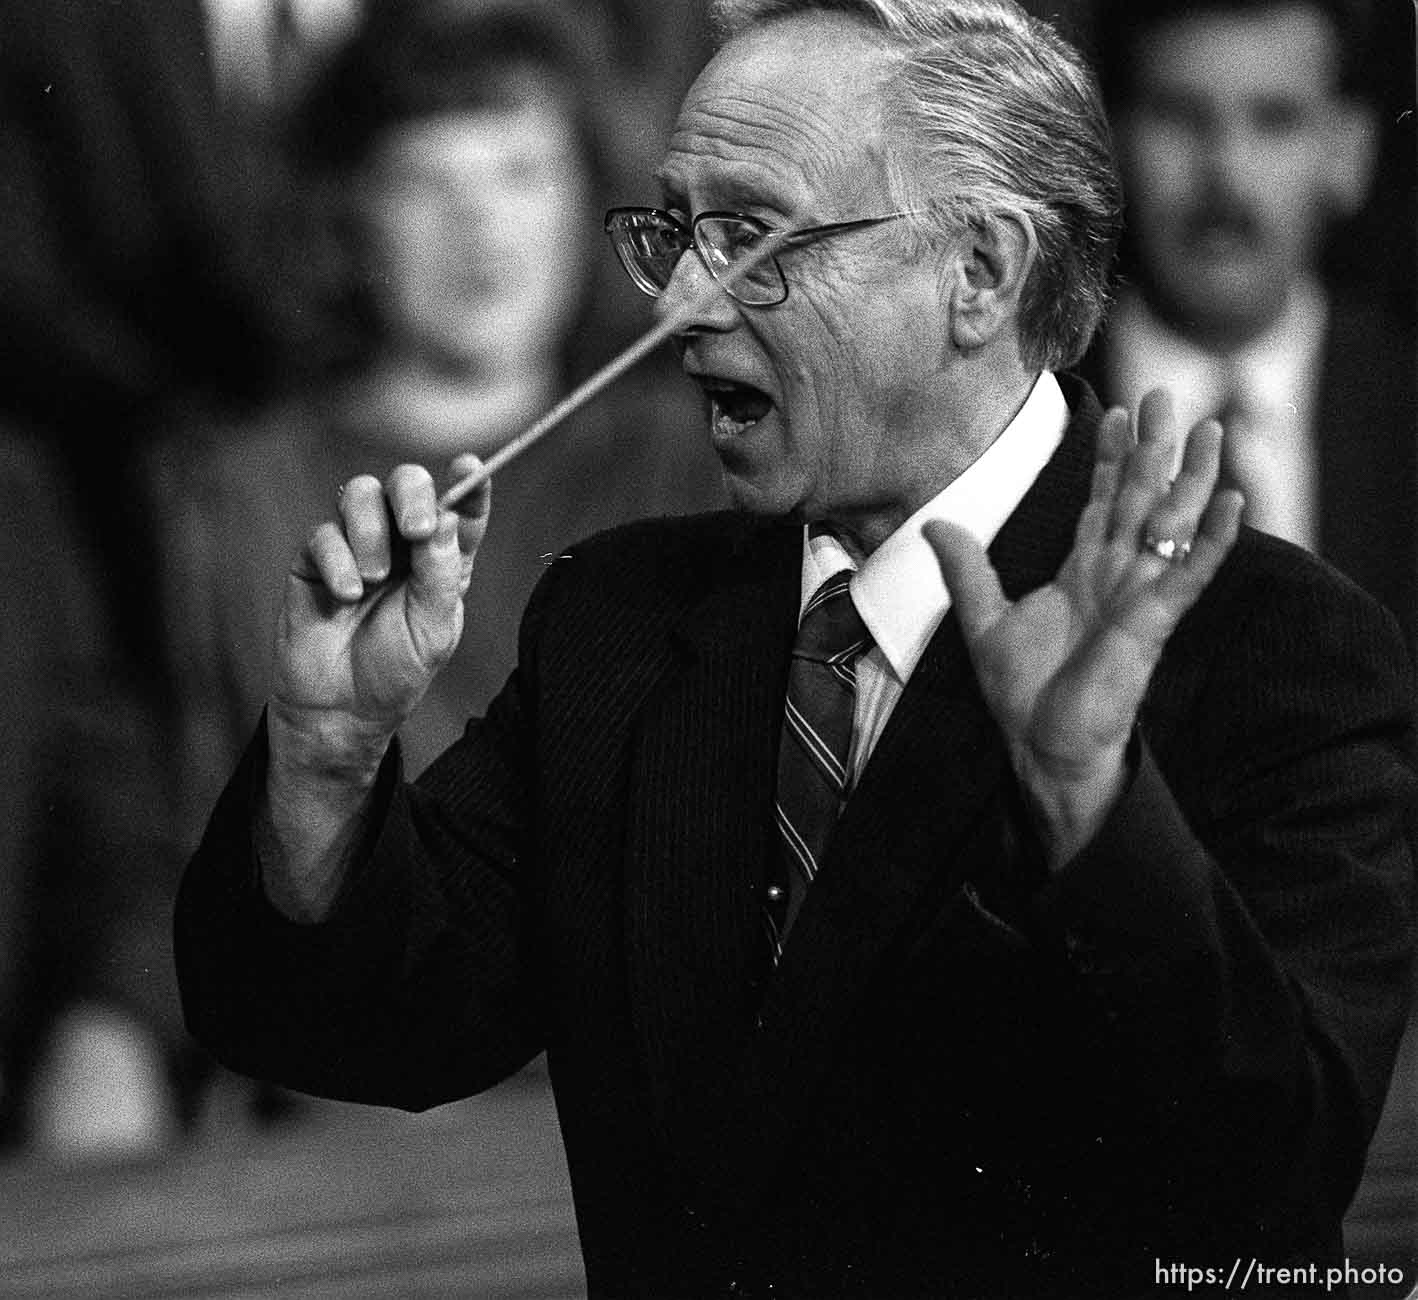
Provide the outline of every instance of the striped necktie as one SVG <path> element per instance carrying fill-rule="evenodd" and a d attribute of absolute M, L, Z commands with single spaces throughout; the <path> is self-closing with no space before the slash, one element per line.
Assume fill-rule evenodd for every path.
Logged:
<path fill-rule="evenodd" d="M 768 887 L 766 917 L 775 962 L 821 862 L 831 832 L 850 789 L 848 765 L 855 709 L 856 661 L 872 641 L 849 595 L 850 569 L 830 577 L 813 595 L 802 615 L 789 670 L 785 713 L 779 753 L 776 816 L 780 842 L 781 872 Z"/>

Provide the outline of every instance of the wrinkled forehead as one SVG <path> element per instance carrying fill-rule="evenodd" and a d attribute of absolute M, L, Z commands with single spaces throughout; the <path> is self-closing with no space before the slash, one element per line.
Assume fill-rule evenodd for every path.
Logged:
<path fill-rule="evenodd" d="M 734 37 L 712 59 L 687 93 L 657 177 L 667 198 L 701 207 L 758 205 L 787 215 L 815 208 L 832 209 L 880 191 L 885 178 L 884 92 L 896 58 L 881 38 L 859 20 L 831 12 L 814 12 L 777 20 Z"/>

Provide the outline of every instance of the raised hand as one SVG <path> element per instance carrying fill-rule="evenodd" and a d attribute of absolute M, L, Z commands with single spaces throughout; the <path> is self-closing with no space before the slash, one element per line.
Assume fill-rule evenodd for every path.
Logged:
<path fill-rule="evenodd" d="M 463 502 L 458 513 L 437 510 L 433 477 L 419 465 L 400 465 L 383 484 L 372 476 L 358 476 L 344 485 L 339 502 L 339 519 L 318 526 L 291 567 L 276 641 L 275 676 L 270 707 L 283 724 L 316 732 L 327 742 L 338 742 L 342 730 L 353 744 L 377 743 L 380 750 L 417 704 L 437 671 L 453 653 L 462 631 L 463 598 L 470 580 L 474 557 L 488 520 L 491 493 L 486 485 Z M 455 475 L 476 466 L 476 457 L 463 457 L 453 463 Z"/>
<path fill-rule="evenodd" d="M 349 480 L 339 498 L 339 519 L 317 527 L 291 567 L 276 639 L 275 674 L 267 715 L 269 751 L 264 802 L 256 822 L 266 896 L 293 920 L 317 920 L 327 914 L 339 892 L 370 790 L 392 735 L 409 715 L 458 644 L 463 624 L 463 599 L 489 515 L 491 486 L 485 483 L 460 502 L 458 513 L 438 510 L 432 477 L 421 466 L 401 465 L 383 483 L 369 475 Z M 462 477 L 477 467 L 475 456 L 455 459 L 452 472 Z"/>
<path fill-rule="evenodd" d="M 1147 686 L 1169 636 L 1215 574 L 1236 538 L 1244 500 L 1235 490 L 1217 490 L 1222 430 L 1210 419 L 1191 430 L 1179 475 L 1171 481 L 1177 442 L 1170 400 L 1158 389 L 1142 400 L 1135 443 L 1124 410 L 1110 410 L 1102 420 L 1090 499 L 1078 523 L 1073 548 L 1053 582 L 1009 603 L 981 544 L 965 530 L 950 524 L 928 524 L 927 536 L 937 553 L 983 693 L 1007 741 L 1016 773 L 1029 797 L 1053 866 L 1063 865 L 1094 835 L 1124 787 L 1126 746 Z"/>

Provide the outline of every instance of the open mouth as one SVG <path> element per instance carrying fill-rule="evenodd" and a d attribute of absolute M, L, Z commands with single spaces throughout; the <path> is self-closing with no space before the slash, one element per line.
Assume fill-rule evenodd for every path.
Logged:
<path fill-rule="evenodd" d="M 711 423 L 715 434 L 728 437 L 740 435 L 764 417 L 772 407 L 772 401 L 766 394 L 750 385 L 705 377 L 700 383 L 711 404 Z"/>

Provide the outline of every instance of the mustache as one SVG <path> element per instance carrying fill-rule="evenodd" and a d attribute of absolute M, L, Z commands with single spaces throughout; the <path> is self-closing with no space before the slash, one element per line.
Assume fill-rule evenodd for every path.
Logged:
<path fill-rule="evenodd" d="M 1252 245 L 1260 243 L 1263 237 L 1263 225 L 1258 215 L 1250 205 L 1233 196 L 1213 193 L 1205 196 L 1188 207 L 1183 213 L 1180 227 L 1183 238 L 1189 243 L 1202 241 L 1219 235 Z"/>

